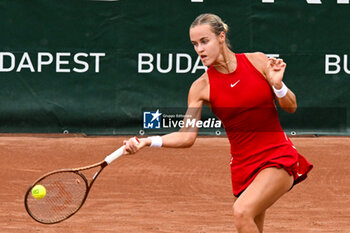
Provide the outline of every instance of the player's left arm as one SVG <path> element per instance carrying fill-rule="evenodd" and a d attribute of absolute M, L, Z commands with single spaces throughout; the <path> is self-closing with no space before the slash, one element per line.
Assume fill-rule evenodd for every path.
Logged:
<path fill-rule="evenodd" d="M 256 68 L 264 75 L 270 86 L 274 89 L 277 100 L 281 108 L 290 113 L 294 113 L 297 108 L 297 103 L 295 94 L 282 82 L 283 78 L 286 67 L 286 63 L 281 59 L 269 58 L 264 54 L 260 52 L 250 54 L 251 58 L 250 59 Z"/>

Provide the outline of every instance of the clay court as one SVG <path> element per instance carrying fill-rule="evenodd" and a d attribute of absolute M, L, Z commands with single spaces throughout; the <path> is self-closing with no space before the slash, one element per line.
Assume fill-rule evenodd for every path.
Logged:
<path fill-rule="evenodd" d="M 95 183 L 85 204 L 79 212 L 66 221 L 52 225 L 39 224 L 29 217 L 24 207 L 24 194 L 32 182 L 44 173 L 55 169 L 79 167 L 97 162 L 120 146 L 124 137 L 85 137 L 77 135 L 60 136 L 54 135 L 5 135 L 0 136 L 1 180 L 0 232 L 5 233 L 12 232 L 16 233 L 39 232 L 51 233 L 56 232 L 102 232 L 159 233 L 182 232 L 205 233 L 221 233 L 236 232 L 233 224 L 231 211 L 232 199 L 229 164 L 230 159 L 228 139 L 221 137 L 199 137 L 193 147 L 188 149 L 158 149 L 148 148 L 135 155 L 121 157 L 103 171 Z M 350 137 L 293 137 L 292 140 L 300 153 L 315 165 L 307 180 L 296 186 L 270 209 L 267 214 L 265 232 L 270 233 L 289 233 L 350 232 Z"/>

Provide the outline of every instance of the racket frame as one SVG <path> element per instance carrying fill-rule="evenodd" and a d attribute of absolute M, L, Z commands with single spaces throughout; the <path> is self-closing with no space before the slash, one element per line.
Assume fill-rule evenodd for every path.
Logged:
<path fill-rule="evenodd" d="M 73 215 L 82 207 L 86 200 L 88 196 L 90 190 L 93 184 L 97 178 L 104 168 L 110 164 L 125 153 L 125 146 L 123 145 L 115 151 L 107 156 L 106 156 L 104 160 L 94 164 L 88 166 L 77 168 L 69 169 L 65 169 L 55 170 L 45 174 L 37 179 L 28 189 L 24 197 L 24 202 L 26 210 L 31 217 L 36 221 L 40 223 L 47 224 L 53 224 L 61 222 L 69 218 Z M 62 173 L 65 172 L 72 172 L 77 174 L 82 177 L 85 182 L 87 188 L 83 199 L 79 207 L 71 213 L 65 217 L 56 221 L 49 222 L 45 222 L 38 219 L 33 215 L 29 208 L 27 203 L 27 199 L 28 195 L 30 195 L 32 188 L 42 180 L 47 177 L 56 173 Z M 90 183 L 88 181 L 84 174 L 80 172 L 86 170 L 93 168 L 100 166 L 100 169 L 94 174 Z M 141 142 L 135 136 L 134 138 L 135 142 L 137 143 Z"/>
<path fill-rule="evenodd" d="M 25 208 L 29 215 L 36 221 L 43 224 L 53 224 L 61 222 L 69 218 L 81 209 L 87 198 L 93 184 L 99 175 L 102 171 L 108 164 L 104 159 L 103 161 L 87 166 L 78 168 L 68 169 L 61 169 L 52 171 L 43 175 L 36 180 L 28 189 L 25 195 L 24 200 Z M 63 173 L 65 172 L 70 172 L 75 173 L 81 177 L 82 177 L 85 182 L 86 187 L 86 191 L 84 196 L 79 206 L 71 213 L 65 217 L 57 221 L 48 222 L 42 221 L 34 216 L 34 215 L 30 210 L 28 206 L 27 200 L 28 195 L 31 195 L 31 191 L 34 186 L 40 183 L 40 181 L 46 178 L 47 177 L 57 173 Z M 87 170 L 98 167 L 100 166 L 100 169 L 94 174 L 90 183 L 86 177 L 81 171 Z"/>

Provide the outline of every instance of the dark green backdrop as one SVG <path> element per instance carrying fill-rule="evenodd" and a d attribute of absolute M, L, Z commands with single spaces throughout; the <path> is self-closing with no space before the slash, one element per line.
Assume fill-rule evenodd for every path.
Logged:
<path fill-rule="evenodd" d="M 324 0 L 319 4 L 311 4 L 304 0 L 293 1 L 275 0 L 273 4 L 260 1 L 205 0 L 200 3 L 183 0 L 170 1 L 160 0 L 79 1 L 67 0 L 46 1 L 42 0 L 0 0 L 0 7 L 0 87 L 0 132 L 25 132 L 58 133 L 64 132 L 94 134 L 138 134 L 142 126 L 142 112 L 144 108 L 186 108 L 188 90 L 192 82 L 204 72 L 200 64 L 195 65 L 197 58 L 188 37 L 188 27 L 197 15 L 208 12 L 218 14 L 231 27 L 229 36 L 234 52 L 262 51 L 267 54 L 277 54 L 286 61 L 287 65 L 284 81 L 297 96 L 299 108 L 296 114 L 290 115 L 281 112 L 280 119 L 286 131 L 295 133 L 350 134 L 350 60 L 349 40 L 350 36 L 350 4 L 338 4 L 336 0 Z M 43 65 L 39 73 L 37 56 L 44 52 L 43 61 L 47 61 L 52 56 L 51 64 Z M 157 53 L 160 59 L 158 66 L 165 71 L 169 66 L 168 56 L 172 56 L 171 70 L 161 73 L 157 67 Z M 142 61 L 146 61 L 153 56 L 153 69 L 147 64 L 140 66 Z M 182 70 L 190 70 L 184 73 L 176 72 L 176 64 Z M 101 54 L 96 65 L 96 58 L 92 54 Z M 59 58 L 61 63 L 57 63 L 59 53 L 67 53 Z M 183 54 L 181 58 L 178 65 L 175 59 Z M 77 63 L 73 57 L 80 54 Z M 191 63 L 184 56 L 190 55 Z"/>

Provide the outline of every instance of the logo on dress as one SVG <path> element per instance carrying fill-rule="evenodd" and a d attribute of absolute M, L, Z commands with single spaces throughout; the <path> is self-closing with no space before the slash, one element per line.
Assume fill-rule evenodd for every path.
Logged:
<path fill-rule="evenodd" d="M 240 82 L 240 80 L 237 81 L 237 82 L 233 84 L 231 82 L 231 88 L 232 88 Z"/>

